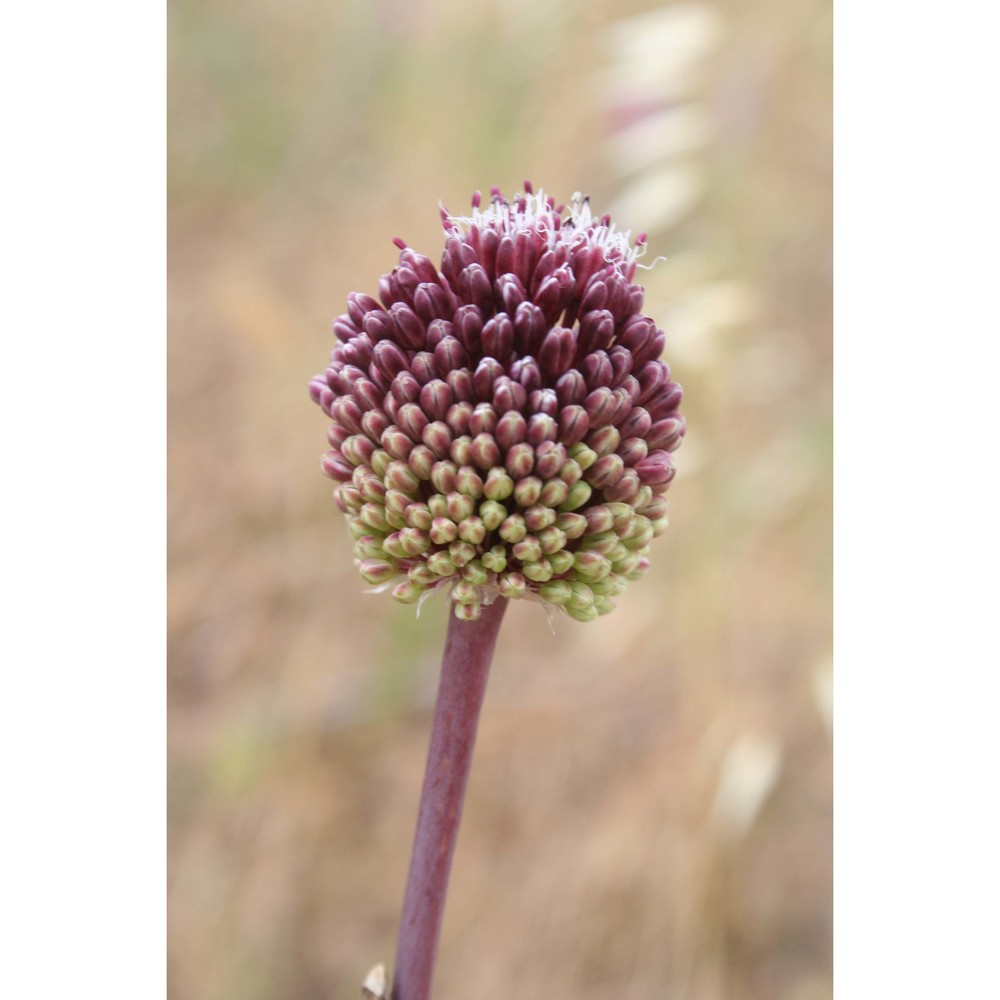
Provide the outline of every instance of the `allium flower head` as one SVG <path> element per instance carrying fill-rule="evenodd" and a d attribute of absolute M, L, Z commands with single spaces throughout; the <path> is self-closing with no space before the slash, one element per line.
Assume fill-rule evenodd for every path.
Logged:
<path fill-rule="evenodd" d="M 359 572 L 372 585 L 392 586 L 395 599 L 411 604 L 438 587 L 449 588 L 457 616 L 472 621 L 496 597 L 535 597 L 585 622 L 611 610 L 618 595 L 648 567 L 649 541 L 667 527 L 665 492 L 675 473 L 673 454 L 684 436 L 685 422 L 678 410 L 683 392 L 660 357 L 665 335 L 642 311 L 643 289 L 632 280 L 646 242 L 617 231 L 608 216 L 593 218 L 587 199 L 575 195 L 568 210 L 529 186 L 510 203 L 495 188 L 486 208 L 477 193 L 469 218 L 442 213 L 446 240 L 440 268 L 399 240 L 399 264 L 378 282 L 378 298 L 355 292 L 348 297 L 348 311 L 332 323 L 337 342 L 327 371 L 310 382 L 311 396 L 333 420 L 322 470 L 337 483 L 333 499 L 348 518 Z"/>

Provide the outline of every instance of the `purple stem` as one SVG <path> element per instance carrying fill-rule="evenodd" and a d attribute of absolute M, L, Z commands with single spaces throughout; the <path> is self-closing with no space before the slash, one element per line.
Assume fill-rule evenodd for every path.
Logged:
<path fill-rule="evenodd" d="M 452 859 L 460 821 L 480 713 L 496 641 L 508 601 L 500 597 L 492 605 L 483 608 L 480 618 L 467 623 L 450 614 L 428 756 L 399 934 L 391 1000 L 429 1000 Z"/>

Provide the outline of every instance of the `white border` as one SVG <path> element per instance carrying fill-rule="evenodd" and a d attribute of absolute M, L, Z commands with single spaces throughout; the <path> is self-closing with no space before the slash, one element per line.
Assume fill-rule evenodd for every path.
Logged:
<path fill-rule="evenodd" d="M 5 943 L 0 969 L 0 997 L 154 998 L 165 994 L 165 653 L 164 649 L 165 559 L 165 29 L 162 7 L 120 2 L 99 4 L 15 4 L 6 11 L 0 43 L 0 97 L 6 149 L 1 160 L 4 345 L 0 416 L 3 438 L 3 614 L 0 714 L 0 780 L 4 817 L 0 827 L 0 907 Z"/>
<path fill-rule="evenodd" d="M 1000 699 L 995 629 L 998 553 L 996 463 L 1000 264 L 996 248 L 1000 217 L 996 96 L 1000 91 L 996 53 L 997 11 L 988 5 L 853 4 L 844 0 L 836 9 L 836 324 L 835 971 L 837 995 L 845 999 L 1000 996 L 1000 967 L 997 962 L 1000 827 L 997 788 Z"/>

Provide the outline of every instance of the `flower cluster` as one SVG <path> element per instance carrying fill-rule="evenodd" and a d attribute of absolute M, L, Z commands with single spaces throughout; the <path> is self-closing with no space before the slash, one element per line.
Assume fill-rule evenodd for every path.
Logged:
<path fill-rule="evenodd" d="M 525 184 L 525 192 L 509 203 L 496 188 L 487 207 L 476 194 L 471 217 L 454 217 L 442 210 L 446 241 L 440 269 L 400 241 L 399 265 L 379 280 L 378 297 L 353 293 L 346 312 L 332 323 L 337 342 L 327 371 L 310 382 L 311 396 L 333 420 L 322 470 L 337 483 L 334 500 L 349 520 L 358 570 L 369 584 L 391 586 L 395 599 L 410 604 L 437 587 L 448 586 L 457 616 L 472 621 L 497 594 L 507 598 L 534 596 L 585 622 L 614 608 L 613 599 L 648 567 L 649 542 L 667 526 L 665 491 L 675 473 L 673 455 L 686 429 L 678 410 L 683 392 L 660 357 L 665 335 L 642 311 L 643 291 L 633 280 L 645 237 L 634 244 L 605 217 L 593 218 L 587 200 L 576 195 L 568 209 Z"/>

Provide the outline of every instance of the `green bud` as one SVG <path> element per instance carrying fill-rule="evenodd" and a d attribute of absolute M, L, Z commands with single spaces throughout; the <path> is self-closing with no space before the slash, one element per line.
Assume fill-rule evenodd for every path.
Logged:
<path fill-rule="evenodd" d="M 562 465 L 559 472 L 559 478 L 566 483 L 568 487 L 571 487 L 582 478 L 583 470 L 579 463 L 571 459 Z"/>
<path fill-rule="evenodd" d="M 359 514 L 362 522 L 370 527 L 383 532 L 387 532 L 391 530 L 385 514 L 385 508 L 379 504 L 369 502 L 363 505 Z"/>
<path fill-rule="evenodd" d="M 384 479 L 387 468 L 393 460 L 389 454 L 382 449 L 378 449 L 373 454 L 369 462 L 370 467 L 380 479 Z"/>
<path fill-rule="evenodd" d="M 616 427 L 609 425 L 589 434 L 586 440 L 587 445 L 595 452 L 598 457 L 603 457 L 616 451 L 621 441 L 620 434 Z"/>
<path fill-rule="evenodd" d="M 363 560 L 358 567 L 361 575 L 368 583 L 375 585 L 382 583 L 396 574 L 397 570 L 390 563 L 379 560 Z"/>
<path fill-rule="evenodd" d="M 434 544 L 441 545 L 447 545 L 454 541 L 458 536 L 458 526 L 450 519 L 446 517 L 435 517 L 429 531 L 429 537 Z"/>
<path fill-rule="evenodd" d="M 528 535 L 522 540 L 513 545 L 512 551 L 513 557 L 524 563 L 531 563 L 541 558 L 542 552 L 538 539 L 534 536 Z"/>
<path fill-rule="evenodd" d="M 539 542 L 543 553 L 549 555 L 564 548 L 567 540 L 565 534 L 557 527 L 552 525 L 543 529 L 538 535 Z"/>
<path fill-rule="evenodd" d="M 431 483 L 438 492 L 446 495 L 455 489 L 458 468 L 453 462 L 445 461 L 436 462 L 431 471 Z"/>
<path fill-rule="evenodd" d="M 399 583 L 393 588 L 392 593 L 393 598 L 399 602 L 405 604 L 413 604 L 418 600 L 424 588 L 415 583 L 410 578 Z"/>
<path fill-rule="evenodd" d="M 411 567 L 407 574 L 409 579 L 420 586 L 425 587 L 437 581 L 439 577 L 430 568 L 426 562 L 420 562 Z"/>
<path fill-rule="evenodd" d="M 502 504 L 493 500 L 487 500 L 480 504 L 479 511 L 479 517 L 488 531 L 492 531 L 497 529 L 507 515 L 506 507 Z"/>
<path fill-rule="evenodd" d="M 669 523 L 667 516 L 663 516 L 651 522 L 654 538 L 660 535 L 665 531 Z"/>
<path fill-rule="evenodd" d="M 571 447 L 568 451 L 569 457 L 577 463 L 582 470 L 586 470 L 597 461 L 599 456 L 583 442 L 579 442 Z"/>
<path fill-rule="evenodd" d="M 566 606 L 567 612 L 571 618 L 581 622 L 587 622 L 595 620 L 598 615 L 597 609 L 593 604 L 582 607 L 575 607 L 571 604 Z"/>
<path fill-rule="evenodd" d="M 599 580 L 611 573 L 611 563 L 601 553 L 594 551 L 580 551 L 574 555 L 574 567 L 579 575 L 588 580 Z"/>
<path fill-rule="evenodd" d="M 459 537 L 465 541 L 477 546 L 484 540 L 486 533 L 486 529 L 481 519 L 475 516 L 472 516 L 465 519 L 459 524 L 458 529 Z"/>
<path fill-rule="evenodd" d="M 467 434 L 454 439 L 451 444 L 449 451 L 451 459 L 459 466 L 469 465 L 472 460 L 471 453 L 472 439 Z"/>
<path fill-rule="evenodd" d="M 545 558 L 541 558 L 537 561 L 527 563 L 523 565 L 522 570 L 523 575 L 534 582 L 543 583 L 550 580 L 554 574 L 549 560 Z"/>
<path fill-rule="evenodd" d="M 385 555 L 382 545 L 382 538 L 370 534 L 366 534 L 356 541 L 354 547 L 354 554 L 357 558 L 362 560 L 369 559 L 384 559 Z"/>
<path fill-rule="evenodd" d="M 408 555 L 404 547 L 400 533 L 397 531 L 387 536 L 383 542 L 383 547 L 386 553 L 395 559 L 405 559 Z"/>
<path fill-rule="evenodd" d="M 529 507 L 537 502 L 541 493 L 542 488 L 542 484 L 541 480 L 534 476 L 527 476 L 517 482 L 514 488 L 514 497 L 519 506 L 523 508 Z"/>
<path fill-rule="evenodd" d="M 474 498 L 457 492 L 448 493 L 447 500 L 447 505 L 448 515 L 454 522 L 458 523 L 473 515 L 476 509 L 476 503 Z"/>
<path fill-rule="evenodd" d="M 505 470 L 495 467 L 489 471 L 484 487 L 484 495 L 491 500 L 498 501 L 503 501 L 512 495 L 514 488 L 514 480 Z"/>
<path fill-rule="evenodd" d="M 427 504 L 422 502 L 413 502 L 408 505 L 404 513 L 404 518 L 408 526 L 420 530 L 425 531 L 429 530 L 433 519 Z"/>
<path fill-rule="evenodd" d="M 454 613 L 457 618 L 464 621 L 473 621 L 479 618 L 481 614 L 481 606 L 478 601 L 467 603 L 454 603 Z"/>
<path fill-rule="evenodd" d="M 526 588 L 526 582 L 522 574 L 515 572 L 508 572 L 501 576 L 499 580 L 499 588 L 502 596 L 508 599 L 516 599 L 522 597 Z"/>
<path fill-rule="evenodd" d="M 503 521 L 499 527 L 499 533 L 501 538 L 505 541 L 512 544 L 519 542 L 524 538 L 527 533 L 527 529 L 522 514 L 515 513 L 510 515 Z"/>
<path fill-rule="evenodd" d="M 477 499 L 483 495 L 484 487 L 483 481 L 477 472 L 471 466 L 462 466 L 457 473 L 455 484 L 455 488 L 461 493 Z"/>
<path fill-rule="evenodd" d="M 595 599 L 594 605 L 599 615 L 604 615 L 609 613 L 615 609 L 615 605 L 613 601 L 610 597 L 600 596 L 596 596 Z"/>
<path fill-rule="evenodd" d="M 538 501 L 543 505 L 550 508 L 557 507 L 565 501 L 569 492 L 569 486 L 563 479 L 552 479 L 544 484 Z"/>
<path fill-rule="evenodd" d="M 478 601 L 478 592 L 476 586 L 472 583 L 464 579 L 460 579 L 454 585 L 452 589 L 452 599 L 457 602 L 465 604 L 472 603 Z"/>
<path fill-rule="evenodd" d="M 560 509 L 564 511 L 573 511 L 584 505 L 590 499 L 592 492 L 591 487 L 587 483 L 580 481 L 575 484 L 569 491 L 568 495 L 564 503 L 560 505 Z"/>
<path fill-rule="evenodd" d="M 406 522 L 404 516 L 396 511 L 386 510 L 385 513 L 385 518 L 387 523 L 392 529 L 399 530 L 406 527 Z"/>
<path fill-rule="evenodd" d="M 611 549 L 620 544 L 618 537 L 612 530 L 606 530 L 599 533 L 586 535 L 581 541 L 579 547 L 581 551 L 596 551 L 607 556 Z"/>
<path fill-rule="evenodd" d="M 542 599 L 550 603 L 560 605 L 567 604 L 573 596 L 571 586 L 567 581 L 561 580 L 554 580 L 544 583 L 539 589 L 539 594 Z"/>
<path fill-rule="evenodd" d="M 564 512 L 559 514 L 554 525 L 564 532 L 567 539 L 575 539 L 579 538 L 585 534 L 587 530 L 587 521 L 585 516 L 578 513 Z"/>
<path fill-rule="evenodd" d="M 476 557 L 476 550 L 474 546 L 467 542 L 460 540 L 452 543 L 449 547 L 448 551 L 455 566 L 460 568 Z"/>
<path fill-rule="evenodd" d="M 592 606 L 594 602 L 594 592 L 589 585 L 581 581 L 574 581 L 570 584 L 571 590 L 571 596 L 569 602 L 570 606 L 580 609 Z"/>
<path fill-rule="evenodd" d="M 561 549 L 548 555 L 548 560 L 552 568 L 554 576 L 560 576 L 570 571 L 574 564 L 574 554 L 564 549 Z"/>
<path fill-rule="evenodd" d="M 523 515 L 525 523 L 529 531 L 536 533 L 553 524 L 557 517 L 556 512 L 549 508 L 540 504 L 535 504 L 524 510 Z"/>
<path fill-rule="evenodd" d="M 480 559 L 474 559 L 461 569 L 461 575 L 463 579 L 476 586 L 481 586 L 487 583 L 489 575 L 483 563 Z"/>
<path fill-rule="evenodd" d="M 506 568 L 507 562 L 506 553 L 507 551 L 505 546 L 499 544 L 494 546 L 481 557 L 482 564 L 489 570 L 495 573 L 501 573 Z"/>
<path fill-rule="evenodd" d="M 448 516 L 447 498 L 438 492 L 430 496 L 427 501 L 427 505 L 432 519 L 441 517 L 446 519 Z"/>
<path fill-rule="evenodd" d="M 350 519 L 348 523 L 348 529 L 351 536 L 356 541 L 366 536 L 373 534 L 373 530 L 371 526 L 359 516 Z M 381 537 L 386 533 L 381 529 L 374 529 L 374 536 Z"/>
<path fill-rule="evenodd" d="M 428 558 L 426 564 L 429 570 L 434 573 L 436 577 L 447 577 L 452 575 L 456 572 L 456 567 L 448 551 L 442 550 L 432 553 Z"/>

